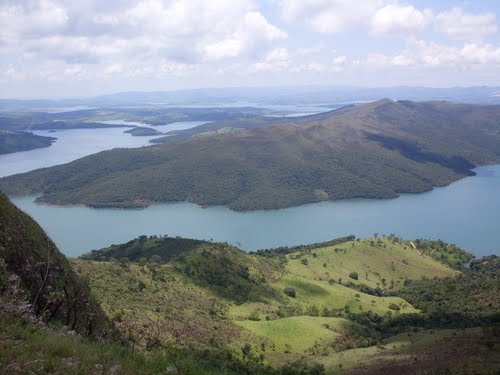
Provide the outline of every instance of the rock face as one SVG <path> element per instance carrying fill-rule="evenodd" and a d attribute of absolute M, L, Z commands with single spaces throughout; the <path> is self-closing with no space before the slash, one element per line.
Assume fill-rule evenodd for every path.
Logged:
<path fill-rule="evenodd" d="M 0 293 L 5 294 L 22 305 L 30 304 L 35 314 L 46 322 L 58 321 L 81 335 L 104 338 L 112 335 L 111 325 L 99 305 L 91 296 L 89 287 L 72 269 L 68 261 L 35 221 L 12 204 L 5 195 L 0 193 Z"/>

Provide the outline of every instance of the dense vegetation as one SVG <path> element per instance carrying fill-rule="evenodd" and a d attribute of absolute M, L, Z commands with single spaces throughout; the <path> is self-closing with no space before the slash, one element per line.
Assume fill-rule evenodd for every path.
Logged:
<path fill-rule="evenodd" d="M 124 132 L 130 134 L 133 136 L 151 136 L 160 135 L 164 133 L 152 128 L 140 127 L 135 127 L 133 128 Z"/>
<path fill-rule="evenodd" d="M 142 207 L 156 202 L 189 201 L 204 205 L 226 205 L 235 210 L 270 209 L 320 201 L 350 198 L 384 198 L 395 197 L 402 192 L 420 192 L 444 185 L 470 174 L 472 166 L 497 162 L 500 158 L 500 106 L 482 106 L 451 104 L 444 102 L 416 102 L 383 100 L 378 102 L 317 115 L 269 123 L 262 127 L 262 118 L 246 119 L 246 129 L 231 130 L 231 122 L 238 126 L 239 120 L 226 120 L 223 127 L 213 131 L 199 132 L 184 140 L 140 149 L 114 150 L 83 158 L 68 164 L 1 179 L 0 188 L 9 194 L 43 193 L 37 201 L 59 204 L 83 204 L 96 207 Z"/>
<path fill-rule="evenodd" d="M 13 153 L 13 152 L 26 151 L 33 149 L 39 148 L 46 147 L 50 146 L 56 139 L 56 138 L 36 135 L 32 133 L 26 132 L 20 132 L 6 131 L 0 130 L 0 154 Z"/>

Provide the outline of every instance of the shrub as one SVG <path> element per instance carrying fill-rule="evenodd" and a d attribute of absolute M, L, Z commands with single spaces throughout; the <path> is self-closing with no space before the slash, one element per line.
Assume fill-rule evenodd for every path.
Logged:
<path fill-rule="evenodd" d="M 259 321 L 261 320 L 257 311 L 253 311 L 249 316 L 248 319 L 254 321 Z"/>
<path fill-rule="evenodd" d="M 284 293 L 288 296 L 292 298 L 295 298 L 296 296 L 296 292 L 294 288 L 288 287 L 286 288 L 284 288 Z"/>
<path fill-rule="evenodd" d="M 358 280 L 359 277 L 357 272 L 351 272 L 349 275 L 349 277 L 355 280 Z"/>
<path fill-rule="evenodd" d="M 391 303 L 388 307 L 388 308 L 393 310 L 398 311 L 400 310 L 400 307 L 394 303 Z"/>

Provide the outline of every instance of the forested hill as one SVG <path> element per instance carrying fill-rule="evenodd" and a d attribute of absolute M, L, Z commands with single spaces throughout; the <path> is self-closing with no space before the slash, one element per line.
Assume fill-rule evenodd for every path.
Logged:
<path fill-rule="evenodd" d="M 56 138 L 37 135 L 29 132 L 6 131 L 0 129 L 0 154 L 4 154 L 16 152 L 32 150 L 37 148 L 48 147 L 56 140 Z"/>
<path fill-rule="evenodd" d="M 437 102 L 417 102 L 384 100 L 317 115 L 294 119 L 274 125 L 250 129 L 239 128 L 230 121 L 218 130 L 199 133 L 181 141 L 139 149 L 117 149 L 86 157 L 68 164 L 1 179 L 0 188 L 8 194 L 42 193 L 39 201 L 57 204 L 82 204 L 98 207 L 141 207 L 158 202 L 177 201 L 189 201 L 204 205 L 226 205 L 235 210 L 265 209 L 278 208 L 320 201 L 353 198 L 390 198 L 404 192 L 422 192 L 437 186 L 442 186 L 470 174 L 473 166 L 500 162 L 500 106 L 483 106 Z"/>

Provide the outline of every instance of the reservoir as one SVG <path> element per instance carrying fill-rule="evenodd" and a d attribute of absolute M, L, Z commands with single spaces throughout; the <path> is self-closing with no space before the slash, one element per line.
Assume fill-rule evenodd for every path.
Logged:
<path fill-rule="evenodd" d="M 495 253 L 500 255 L 500 165 L 476 168 L 477 176 L 464 178 L 448 186 L 419 194 L 404 194 L 395 199 L 383 200 L 360 199 L 318 203 L 276 210 L 241 212 L 232 211 L 225 207 L 204 208 L 187 202 L 163 204 L 140 210 L 110 209 L 96 209 L 78 206 L 62 207 L 34 204 L 34 197 L 20 197 L 13 199 L 14 203 L 37 220 L 66 255 L 77 256 L 90 250 L 125 242 L 140 235 L 165 235 L 228 242 L 246 250 L 252 250 L 287 245 L 305 244 L 324 241 L 351 234 L 361 237 L 371 236 L 375 233 L 400 236 L 407 239 L 424 238 L 439 239 L 456 244 L 479 256 Z"/>
<path fill-rule="evenodd" d="M 476 168 L 477 176 L 464 178 L 448 186 L 419 194 L 403 194 L 399 198 L 387 200 L 347 200 L 335 202 L 325 202 L 269 211 L 236 212 L 224 207 L 203 208 L 195 204 L 184 202 L 157 205 L 141 210 L 109 209 L 95 209 L 77 206 L 61 207 L 34 204 L 34 197 L 18 197 L 13 199 L 14 203 L 37 220 L 66 255 L 77 256 L 90 250 L 128 241 L 140 235 L 167 235 L 227 242 L 246 250 L 252 250 L 325 241 L 338 237 L 353 234 L 359 237 L 371 236 L 375 233 L 400 236 L 409 239 L 424 238 L 439 239 L 456 244 L 479 256 L 495 253 L 500 256 L 500 165 Z M 37 131 L 36 134 L 57 137 L 57 141 L 49 147 L 22 152 L 0 155 L 0 177 L 69 162 L 83 156 L 118 147 L 142 147 L 150 145 L 149 141 L 154 137 L 136 137 L 123 133 L 127 128 L 116 128 Z M 180 122 L 154 127 L 163 132 L 191 128 L 207 122 Z M 141 123 L 110 121 L 109 123 L 131 126 L 148 126 Z M 298 112 L 320 110 L 320 108 L 291 108 Z M 290 108 L 272 108 L 291 112 Z"/>

